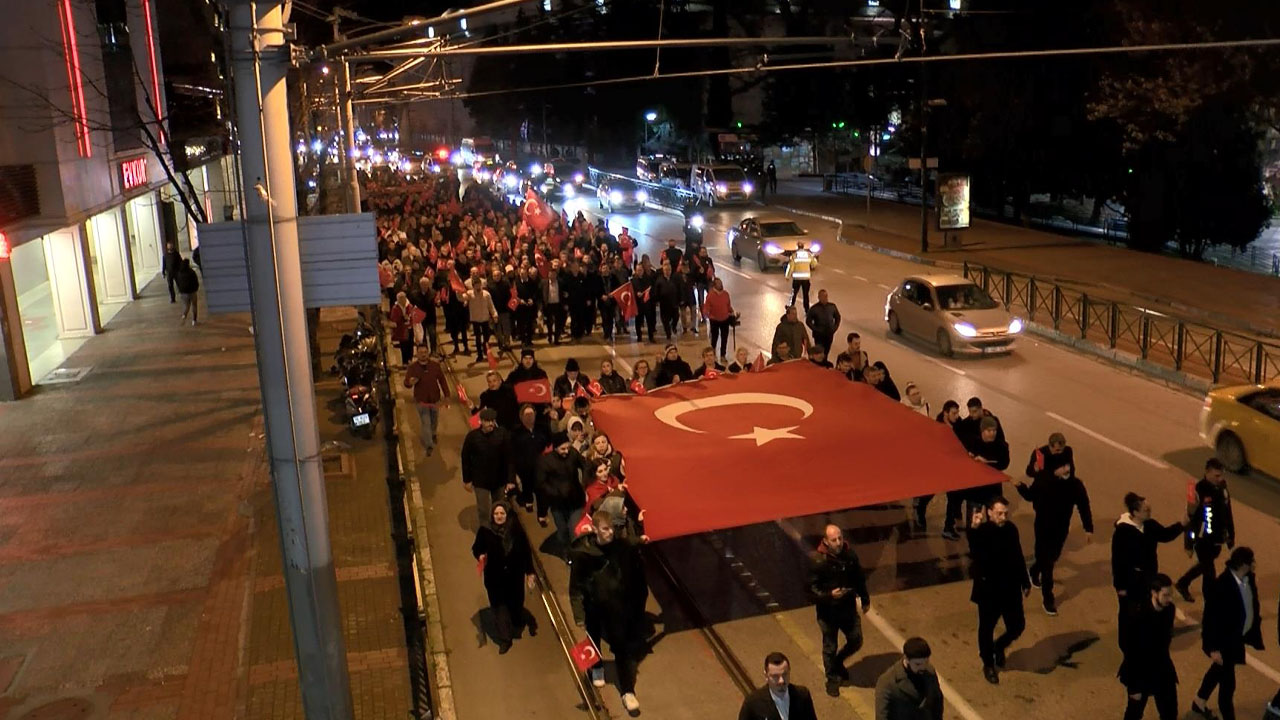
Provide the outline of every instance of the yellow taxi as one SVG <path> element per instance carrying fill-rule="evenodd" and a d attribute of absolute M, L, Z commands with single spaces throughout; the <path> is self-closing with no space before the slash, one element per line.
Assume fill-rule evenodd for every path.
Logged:
<path fill-rule="evenodd" d="M 1229 386 L 1213 389 L 1206 396 L 1200 417 L 1200 437 L 1215 450 L 1217 456 L 1230 471 L 1239 472 L 1250 467 L 1272 476 L 1280 477 L 1280 382 L 1266 385 Z"/>

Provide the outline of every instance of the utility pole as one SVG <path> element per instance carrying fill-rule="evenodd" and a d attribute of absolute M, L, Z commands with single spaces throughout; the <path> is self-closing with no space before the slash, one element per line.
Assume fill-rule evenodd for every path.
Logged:
<path fill-rule="evenodd" d="M 921 213 L 921 253 L 928 253 L 927 157 L 927 136 L 928 114 L 927 105 L 928 101 L 927 90 L 927 63 L 920 63 L 920 74 L 919 79 L 920 91 L 919 102 L 920 136 L 921 140 L 919 157 L 920 165 Z"/>
<path fill-rule="evenodd" d="M 280 0 L 232 0 L 230 24 L 238 141 L 241 164 L 246 244 L 257 355 L 269 458 L 277 513 L 285 579 L 304 714 L 309 720 L 353 720 L 353 710 L 328 524 L 327 502 L 320 453 L 314 385 L 309 359 L 307 329 L 303 298 L 292 152 L 285 77 L 291 61 Z"/>
<path fill-rule="evenodd" d="M 337 70 L 339 74 L 335 81 L 335 113 L 340 134 L 341 145 L 344 153 L 343 165 L 347 213 L 359 213 L 361 206 L 361 195 L 354 155 L 355 147 L 354 124 L 350 68 L 349 64 L 345 58 L 339 56 Z M 334 41 L 338 42 L 346 39 L 339 30 L 340 14 L 337 9 L 331 19 Z"/>

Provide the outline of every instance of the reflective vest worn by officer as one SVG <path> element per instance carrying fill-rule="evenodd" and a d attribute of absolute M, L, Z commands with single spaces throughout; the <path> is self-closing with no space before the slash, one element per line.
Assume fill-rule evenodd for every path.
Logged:
<path fill-rule="evenodd" d="M 810 279 L 811 272 L 816 262 L 812 252 L 805 248 L 798 248 L 791 256 L 786 269 L 786 276 L 794 280 L 806 280 Z"/>

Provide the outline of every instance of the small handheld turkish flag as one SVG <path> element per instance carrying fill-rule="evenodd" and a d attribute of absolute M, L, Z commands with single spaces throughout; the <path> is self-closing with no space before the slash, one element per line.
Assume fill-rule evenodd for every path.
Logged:
<path fill-rule="evenodd" d="M 1188 479 L 1187 484 L 1187 493 L 1186 495 L 1188 506 L 1195 506 L 1198 502 L 1198 494 L 1195 489 L 1196 481 L 1195 479 Z"/>
<path fill-rule="evenodd" d="M 590 514 L 584 513 L 574 528 L 574 536 L 575 538 L 593 531 L 593 527 Z"/>
<path fill-rule="evenodd" d="M 587 393 L 581 385 L 577 385 L 574 393 L 574 397 L 587 397 Z"/>
<path fill-rule="evenodd" d="M 482 575 L 485 567 L 487 559 L 487 555 L 482 554 L 478 559 L 476 569 L 478 575 Z"/>
<path fill-rule="evenodd" d="M 457 394 L 460 401 L 462 403 L 465 405 L 470 405 L 470 401 L 467 393 L 463 385 L 459 383 L 457 386 Z"/>
<path fill-rule="evenodd" d="M 598 397 L 603 394 L 603 389 L 599 382 L 593 379 L 587 384 L 587 389 L 593 396 Z"/>
<path fill-rule="evenodd" d="M 519 299 L 517 295 L 512 294 L 507 304 L 509 310 L 514 311 L 518 308 L 519 303 Z"/>
<path fill-rule="evenodd" d="M 579 671 L 584 673 L 599 664 L 601 660 L 599 651 L 589 636 L 573 646 L 571 650 L 571 654 L 575 665 Z"/>
<path fill-rule="evenodd" d="M 488 366 L 490 370 L 496 370 L 498 366 L 498 359 L 496 354 L 492 348 L 488 348 L 487 358 Z"/>
<path fill-rule="evenodd" d="M 469 426 L 473 429 L 478 429 L 480 426 L 480 420 L 478 412 L 469 416 Z"/>
<path fill-rule="evenodd" d="M 466 292 L 466 287 L 455 269 L 450 269 L 449 274 L 449 281 L 451 289 L 456 293 L 460 294 Z"/>
<path fill-rule="evenodd" d="M 552 389 L 549 380 L 544 379 L 530 380 L 517 383 L 514 386 L 517 401 L 521 403 L 543 404 L 550 403 L 552 396 Z"/>
<path fill-rule="evenodd" d="M 766 365 L 762 351 L 757 357 L 753 363 L 752 371 L 757 372 L 762 371 Z"/>
<path fill-rule="evenodd" d="M 630 389 L 634 394 L 641 395 L 645 395 L 646 391 L 642 382 L 643 381 L 637 380 L 633 380 L 630 385 Z"/>
<path fill-rule="evenodd" d="M 1034 451 L 1034 469 L 1038 472 L 1044 470 L 1045 466 L 1045 460 L 1043 452 L 1038 449 Z"/>
<path fill-rule="evenodd" d="M 638 308 L 632 283 L 628 282 L 622 285 L 609 294 L 616 302 L 624 320 L 629 320 L 635 317 L 638 313 Z"/>

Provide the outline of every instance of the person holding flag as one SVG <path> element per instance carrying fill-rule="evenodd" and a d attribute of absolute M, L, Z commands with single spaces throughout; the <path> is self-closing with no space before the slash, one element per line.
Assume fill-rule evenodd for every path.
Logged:
<path fill-rule="evenodd" d="M 641 257 L 639 267 L 634 274 L 631 281 L 637 306 L 636 329 L 637 342 L 643 342 L 645 338 L 644 328 L 647 327 L 647 337 L 650 344 L 655 343 L 655 329 L 657 324 L 656 309 L 657 305 L 656 298 L 652 297 L 652 291 L 657 278 L 657 274 L 652 265 L 649 256 L 646 254 Z"/>

